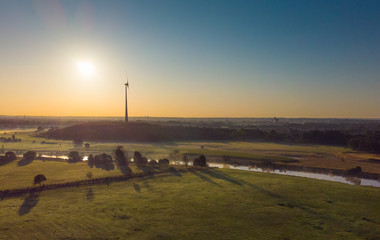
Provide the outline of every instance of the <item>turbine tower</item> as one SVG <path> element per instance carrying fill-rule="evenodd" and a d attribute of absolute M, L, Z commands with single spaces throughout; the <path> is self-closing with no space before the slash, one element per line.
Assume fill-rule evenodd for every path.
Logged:
<path fill-rule="evenodd" d="M 127 83 L 125 85 L 125 122 L 128 122 L 128 110 L 127 97 L 128 87 L 129 89 L 128 76 L 127 78 Z"/>

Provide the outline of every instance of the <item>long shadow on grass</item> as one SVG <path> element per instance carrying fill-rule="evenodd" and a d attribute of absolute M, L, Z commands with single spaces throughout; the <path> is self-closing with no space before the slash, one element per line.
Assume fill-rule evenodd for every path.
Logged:
<path fill-rule="evenodd" d="M 124 176 L 131 176 L 132 174 L 132 169 L 127 166 L 119 166 L 120 171 L 121 171 Z"/>
<path fill-rule="evenodd" d="M 24 159 L 22 159 L 18 161 L 17 164 L 19 166 L 24 166 L 28 165 L 33 162 L 33 158 L 32 160 Z"/>
<path fill-rule="evenodd" d="M 160 168 L 156 166 L 155 168 L 155 166 L 143 165 L 136 165 L 137 168 L 141 170 L 144 174 L 147 174 L 154 173 L 155 169 L 156 169 Z"/>
<path fill-rule="evenodd" d="M 256 185 L 245 181 L 228 175 L 224 173 L 217 170 L 211 169 L 203 169 L 202 172 L 209 175 L 210 176 L 220 179 L 230 182 L 234 184 L 241 185 L 246 185 L 252 188 L 270 196 L 274 198 L 282 199 L 284 198 L 280 195 L 267 190 Z"/>
<path fill-rule="evenodd" d="M 140 186 L 136 183 L 134 183 L 133 186 L 136 192 L 140 193 L 141 191 L 141 190 Z"/>
<path fill-rule="evenodd" d="M 202 169 L 201 172 L 215 178 L 227 181 L 234 184 L 238 185 L 242 185 L 241 181 L 238 180 L 238 179 L 231 177 L 227 175 L 211 169 Z"/>
<path fill-rule="evenodd" d="M 231 181 L 241 183 L 238 185 L 245 185 L 250 187 L 255 190 L 257 190 L 269 196 L 278 200 L 278 206 L 292 208 L 297 208 L 305 211 L 311 214 L 317 215 L 321 215 L 319 214 L 314 210 L 304 204 L 300 203 L 294 203 L 296 202 L 290 200 L 285 196 L 280 195 L 263 188 L 256 185 L 240 179 L 233 177 L 230 176 L 224 173 L 212 169 L 206 169 L 204 170 L 206 174 L 209 170 L 208 174 L 227 181 Z"/>
<path fill-rule="evenodd" d="M 10 160 L 0 159 L 0 166 L 5 165 L 12 162 L 14 160 Z"/>
<path fill-rule="evenodd" d="M 191 169 L 191 170 L 188 171 L 197 176 L 203 180 L 218 186 L 221 187 L 220 185 L 208 177 L 203 175 L 196 171 Z"/>
<path fill-rule="evenodd" d="M 18 215 L 23 215 L 28 214 L 31 210 L 32 209 L 36 206 L 39 201 L 39 192 L 31 192 L 28 197 L 25 198 L 23 203 L 20 207 L 18 211 Z"/>
<path fill-rule="evenodd" d="M 169 172 L 175 176 L 182 177 L 182 175 L 178 170 L 173 167 L 170 167 L 169 170 Z"/>
<path fill-rule="evenodd" d="M 86 197 L 87 201 L 92 202 L 94 199 L 94 193 L 91 187 L 87 190 Z"/>

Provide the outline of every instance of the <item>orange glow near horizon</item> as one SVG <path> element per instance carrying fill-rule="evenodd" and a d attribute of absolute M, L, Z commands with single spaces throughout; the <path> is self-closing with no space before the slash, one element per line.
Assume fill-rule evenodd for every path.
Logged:
<path fill-rule="evenodd" d="M 218 4 L 218 8 L 199 8 L 194 1 L 180 1 L 175 4 L 193 7 L 180 7 L 174 11 L 166 11 L 174 5 L 168 2 L 145 4 L 139 1 L 120 1 L 110 4 L 104 1 L 26 1 L 22 4 L 15 1 L 1 1 L 0 6 L 0 80 L 1 84 L 0 105 L 0 115 L 57 116 L 124 116 L 126 71 L 129 79 L 128 102 L 129 116 L 174 117 L 274 117 L 347 118 L 380 118 L 379 101 L 380 77 L 378 42 L 375 36 L 379 24 L 363 10 L 362 21 L 357 22 L 357 26 L 340 24 L 351 23 L 352 16 L 343 11 L 342 19 L 332 10 L 330 18 L 335 24 L 322 20 L 315 14 L 301 14 L 314 19 L 305 22 L 293 17 L 301 12 L 295 8 L 287 9 L 290 14 L 284 14 L 282 7 L 275 5 L 262 8 L 263 15 L 248 14 L 244 16 L 243 12 L 256 11 L 264 3 L 247 1 L 243 4 Z M 315 13 L 312 4 L 303 5 L 305 12 Z M 223 8 L 236 14 L 226 16 Z M 212 14 L 206 9 L 214 9 Z"/>

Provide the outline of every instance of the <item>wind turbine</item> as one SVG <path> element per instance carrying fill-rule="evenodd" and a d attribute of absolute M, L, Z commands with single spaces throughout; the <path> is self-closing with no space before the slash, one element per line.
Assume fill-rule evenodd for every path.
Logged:
<path fill-rule="evenodd" d="M 129 88 L 128 75 L 127 76 L 127 83 L 125 83 L 125 122 L 128 122 L 128 110 L 127 97 L 127 93 Z"/>

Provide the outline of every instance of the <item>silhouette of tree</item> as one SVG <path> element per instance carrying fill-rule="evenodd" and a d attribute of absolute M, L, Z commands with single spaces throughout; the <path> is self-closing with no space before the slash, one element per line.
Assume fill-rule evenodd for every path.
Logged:
<path fill-rule="evenodd" d="M 193 166 L 205 167 L 207 166 L 206 163 L 206 157 L 204 155 L 200 155 L 198 158 L 194 159 L 193 164 Z"/>
<path fill-rule="evenodd" d="M 116 160 L 119 166 L 127 166 L 128 164 L 127 160 L 124 153 L 123 148 L 122 146 L 119 146 L 115 151 Z"/>
<path fill-rule="evenodd" d="M 169 160 L 165 158 L 166 159 L 160 159 L 158 163 L 160 165 L 164 166 L 168 166 L 169 164 Z"/>
<path fill-rule="evenodd" d="M 6 152 L 5 156 L 5 160 L 8 161 L 13 161 L 17 159 L 17 157 L 15 153 L 10 151 Z"/>
<path fill-rule="evenodd" d="M 24 159 L 31 161 L 35 160 L 37 157 L 37 153 L 34 151 L 27 151 L 27 152 L 23 154 Z"/>
<path fill-rule="evenodd" d="M 134 162 L 138 165 L 143 165 L 147 164 L 148 160 L 147 162 L 147 158 L 142 156 L 140 152 L 136 151 L 134 153 L 134 158 L 133 156 Z"/>
<path fill-rule="evenodd" d="M 148 162 L 148 165 L 157 165 L 158 163 L 156 160 L 152 159 L 152 160 Z"/>
<path fill-rule="evenodd" d="M 82 157 L 80 156 L 78 151 L 71 151 L 68 156 L 69 157 L 69 161 L 72 162 L 77 162 L 82 161 Z"/>
<path fill-rule="evenodd" d="M 35 176 L 34 179 L 34 185 L 39 184 L 41 185 L 41 181 L 42 182 L 47 180 L 45 176 L 43 174 L 39 174 Z"/>
<path fill-rule="evenodd" d="M 88 157 L 88 165 L 91 167 L 93 167 L 94 163 L 94 158 L 92 154 L 91 153 Z"/>

